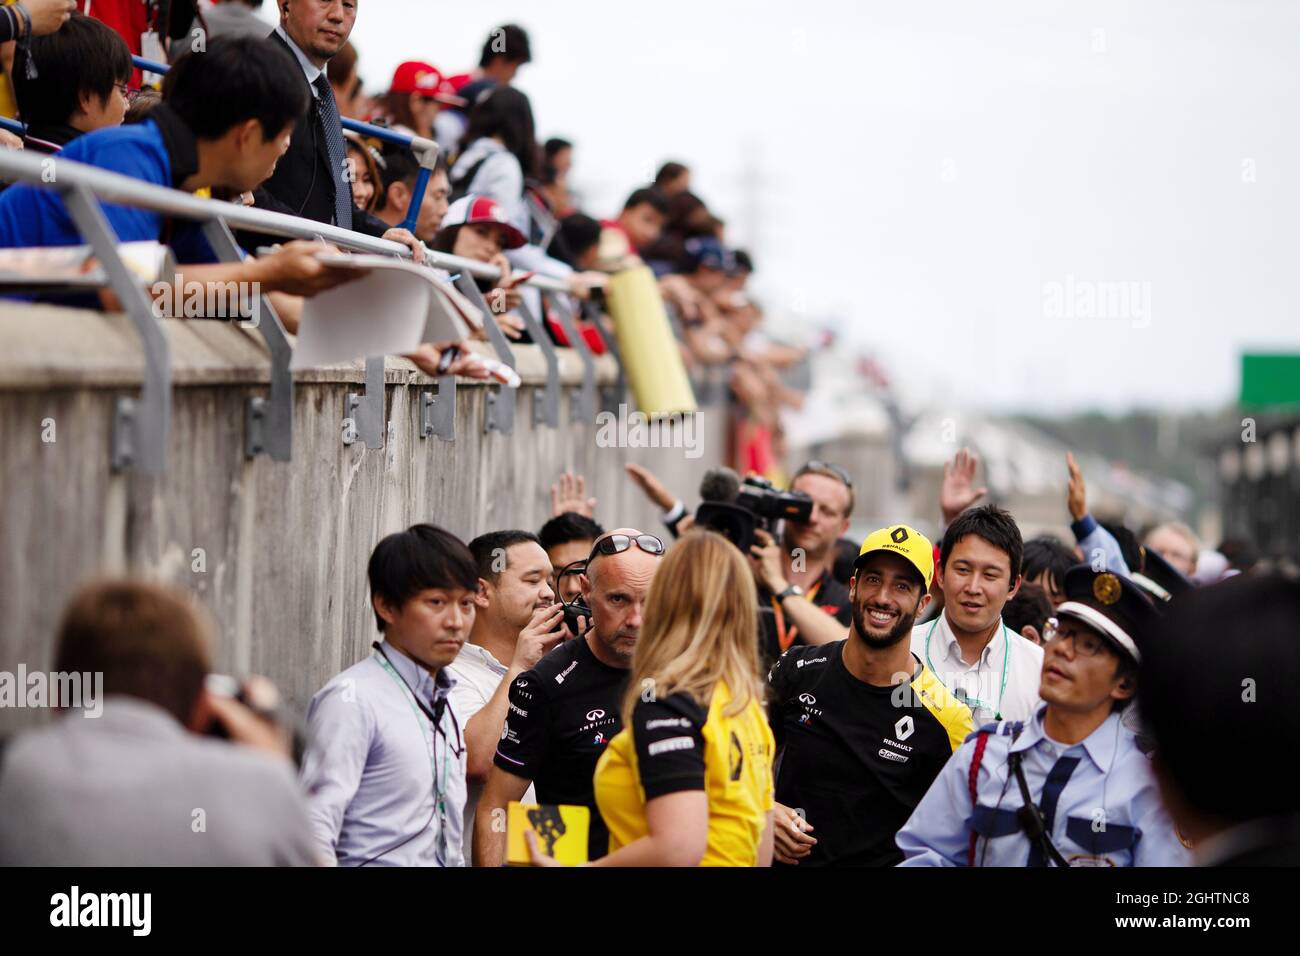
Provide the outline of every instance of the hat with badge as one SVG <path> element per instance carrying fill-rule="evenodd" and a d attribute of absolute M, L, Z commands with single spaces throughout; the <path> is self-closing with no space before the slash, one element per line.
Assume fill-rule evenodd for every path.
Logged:
<path fill-rule="evenodd" d="M 892 552 L 901 556 L 914 566 L 921 575 L 928 591 L 933 579 L 934 563 L 934 548 L 929 539 L 920 532 L 908 526 L 900 524 L 879 529 L 865 538 L 854 564 L 854 571 L 858 569 L 868 555 L 880 551 Z"/>
<path fill-rule="evenodd" d="M 1156 551 L 1145 546 L 1140 546 L 1142 562 L 1140 572 L 1132 573 L 1133 580 L 1146 591 L 1151 598 L 1158 602 L 1166 602 L 1191 589 L 1193 584 Z"/>
<path fill-rule="evenodd" d="M 1078 565 L 1067 571 L 1063 584 L 1066 600 L 1055 611 L 1057 617 L 1069 617 L 1088 625 L 1115 644 L 1135 662 L 1140 662 L 1140 646 L 1160 614 L 1141 587 L 1127 577 L 1107 570 L 1096 571 L 1087 565 Z"/>

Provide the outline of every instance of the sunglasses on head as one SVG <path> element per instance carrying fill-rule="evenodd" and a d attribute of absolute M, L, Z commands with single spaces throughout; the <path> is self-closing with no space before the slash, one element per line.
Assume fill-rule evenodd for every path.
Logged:
<path fill-rule="evenodd" d="M 821 471 L 827 471 L 831 473 L 847 487 L 852 489 L 853 483 L 847 471 L 839 465 L 829 462 L 818 460 L 811 460 L 801 467 L 795 476 L 796 478 L 806 474 Z"/>
<path fill-rule="evenodd" d="M 598 555 L 615 555 L 629 550 L 634 544 L 643 551 L 656 556 L 664 553 L 665 547 L 661 539 L 653 535 L 647 534 L 630 535 L 618 533 L 609 535 L 600 539 L 596 542 L 588 559 L 588 563 Z"/>

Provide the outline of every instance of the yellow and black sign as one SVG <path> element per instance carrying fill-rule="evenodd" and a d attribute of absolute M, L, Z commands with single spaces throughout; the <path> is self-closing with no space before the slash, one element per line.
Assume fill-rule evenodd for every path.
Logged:
<path fill-rule="evenodd" d="M 531 866 L 531 858 L 524 835 L 529 828 L 537 834 L 540 850 L 565 865 L 578 865 L 588 861 L 588 833 L 590 826 L 590 809 L 582 806 L 524 804 L 512 801 L 508 806 L 507 827 L 507 863 L 513 866 Z"/>

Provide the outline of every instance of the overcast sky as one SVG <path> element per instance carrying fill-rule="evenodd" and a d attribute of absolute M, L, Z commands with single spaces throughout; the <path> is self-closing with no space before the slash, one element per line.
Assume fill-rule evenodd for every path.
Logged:
<path fill-rule="evenodd" d="M 592 214 L 606 215 L 665 158 L 685 159 L 695 170 L 697 190 L 729 222 L 729 239 L 753 247 L 760 272 L 758 287 L 770 312 L 839 316 L 845 337 L 934 398 L 996 409 L 1045 410 L 1207 407 L 1235 397 L 1242 349 L 1300 350 L 1300 310 L 1296 302 L 1300 150 L 1300 3 L 1245 0 L 1169 2 L 887 2 L 667 0 L 636 4 L 589 0 L 361 0 L 355 40 L 368 90 L 383 90 L 400 60 L 423 57 L 449 73 L 469 69 L 491 27 L 512 20 L 530 29 L 535 57 L 516 82 L 532 99 L 541 137 L 560 134 L 577 142 L 575 182 Z"/>

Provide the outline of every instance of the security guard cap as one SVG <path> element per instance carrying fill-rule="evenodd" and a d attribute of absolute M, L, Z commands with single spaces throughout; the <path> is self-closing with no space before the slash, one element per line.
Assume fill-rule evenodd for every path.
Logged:
<path fill-rule="evenodd" d="M 928 591 L 932 583 L 934 566 L 933 546 L 928 538 L 913 528 L 901 524 L 878 529 L 866 538 L 854 563 L 855 572 L 867 556 L 878 551 L 887 551 L 900 555 L 915 567 L 921 575 Z"/>
<path fill-rule="evenodd" d="M 1166 602 L 1193 588 L 1193 584 L 1157 552 L 1144 546 L 1140 550 L 1142 560 L 1140 573 L 1136 572 L 1132 575 L 1134 581 L 1141 586 L 1159 607 L 1162 602 Z"/>
<path fill-rule="evenodd" d="M 1136 663 L 1140 661 L 1140 647 L 1160 614 L 1143 590 L 1126 576 L 1109 571 L 1096 571 L 1087 565 L 1078 565 L 1067 571 L 1063 584 L 1066 601 L 1056 609 L 1056 617 L 1070 617 L 1090 626 L 1118 647 Z"/>

